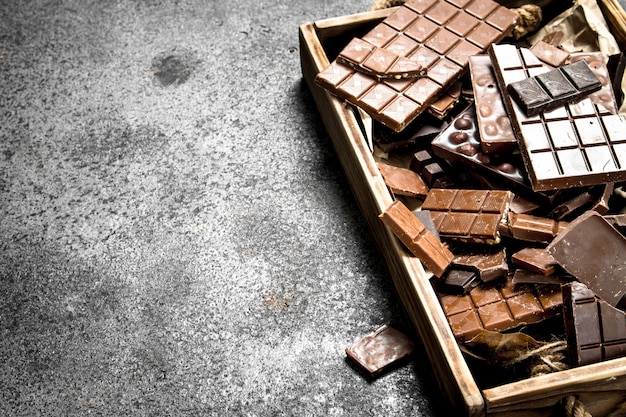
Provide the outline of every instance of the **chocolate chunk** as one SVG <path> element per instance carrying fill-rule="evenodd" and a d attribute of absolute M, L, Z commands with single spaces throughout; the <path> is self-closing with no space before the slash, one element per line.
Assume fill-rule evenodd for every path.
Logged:
<path fill-rule="evenodd" d="M 381 163 L 378 163 L 377 166 L 386 184 L 393 194 L 412 197 L 425 197 L 428 192 L 428 188 L 420 176 L 412 170 Z"/>
<path fill-rule="evenodd" d="M 508 217 L 506 222 L 501 224 L 500 233 L 504 236 L 518 240 L 531 242 L 544 243 L 549 243 L 570 224 L 568 222 L 558 221 L 551 219 L 532 215 L 509 212 Z"/>
<path fill-rule="evenodd" d="M 510 191 L 498 190 L 443 189 L 431 189 L 421 207 L 426 210 L 430 210 L 434 222 L 442 238 L 449 238 L 467 241 L 485 243 L 498 243 L 500 239 L 498 226 L 507 212 L 513 195 Z"/>
<path fill-rule="evenodd" d="M 585 61 L 581 60 L 574 63 L 565 65 L 551 71 L 508 84 L 507 89 L 510 95 L 524 111 L 527 116 L 531 116 L 561 106 L 566 103 L 575 101 L 601 88 L 601 82 L 593 73 Z"/>
<path fill-rule="evenodd" d="M 572 282 L 562 286 L 563 300 L 563 312 L 568 348 L 568 355 L 571 366 L 580 366 L 626 356 L 626 314 L 603 300 L 599 299 L 590 289 L 580 282 Z"/>
<path fill-rule="evenodd" d="M 527 49 L 504 44 L 492 46 L 489 50 L 498 82 L 514 131 L 519 142 L 520 149 L 532 187 L 536 191 L 593 185 L 622 180 L 626 179 L 626 120 L 622 115 L 612 114 L 603 106 L 599 106 L 589 97 L 579 101 L 572 105 L 568 104 L 548 112 L 540 112 L 537 116 L 528 117 L 507 93 L 505 86 L 515 81 L 519 81 L 539 72 L 545 71 L 545 66 Z"/>
<path fill-rule="evenodd" d="M 407 357 L 413 352 L 414 344 L 410 338 L 403 333 L 393 328 L 383 324 L 382 326 L 368 334 L 358 339 L 351 345 L 346 348 L 345 351 L 348 357 L 360 365 L 372 377 L 379 375 L 395 363 Z"/>
<path fill-rule="evenodd" d="M 365 110 L 375 119 L 396 131 L 401 131 L 428 107 L 450 85 L 461 77 L 466 70 L 469 56 L 483 52 L 491 43 L 499 41 L 509 33 L 517 18 L 517 14 L 491 0 L 474 0 L 465 9 L 456 5 L 463 3 L 434 0 L 426 2 L 406 2 L 360 39 L 377 47 L 414 61 L 422 67 L 427 68 L 427 73 L 424 77 L 398 80 L 393 79 L 381 80 L 361 73 L 348 66 L 335 61 L 316 76 L 315 83 L 336 95 Z M 488 10 L 488 13 L 474 13 L 474 10 Z"/>
<path fill-rule="evenodd" d="M 442 243 L 437 237 L 430 232 L 425 227 L 401 201 L 394 201 L 379 217 L 414 255 L 437 277 L 441 277 L 450 264 L 454 256 Z"/>
<path fill-rule="evenodd" d="M 562 66 L 569 58 L 570 54 L 567 52 L 547 42 L 541 40 L 534 45 L 529 49 L 534 55 L 542 61 L 553 67 Z"/>
<path fill-rule="evenodd" d="M 590 205 L 594 198 L 590 191 L 587 190 L 560 204 L 553 208 L 547 216 L 556 220 L 562 220 L 566 218 L 579 210 L 584 207 Z"/>
<path fill-rule="evenodd" d="M 472 84 L 474 91 L 474 98 L 481 148 L 484 153 L 501 153 L 510 152 L 517 149 L 517 141 L 513 132 L 510 121 L 505 109 L 489 57 L 485 55 L 478 55 L 470 57 L 469 65 Z"/>
<path fill-rule="evenodd" d="M 543 248 L 525 248 L 511 255 L 511 260 L 514 264 L 525 268 L 533 272 L 542 274 L 546 276 L 554 273 L 556 269 L 557 263 L 555 259 Z"/>
<path fill-rule="evenodd" d="M 452 265 L 475 269 L 478 273 L 480 279 L 484 282 L 489 282 L 508 275 L 509 269 L 504 248 L 498 248 L 494 249 L 476 249 L 466 253 L 457 255 L 452 261 Z"/>
<path fill-rule="evenodd" d="M 379 48 L 359 38 L 354 38 L 340 53 L 337 58 L 338 62 L 348 65 L 355 70 L 380 79 L 389 78 L 399 79 L 420 77 L 426 74 L 426 69 L 415 61 L 398 55 L 393 52 L 383 48 Z"/>
<path fill-rule="evenodd" d="M 441 93 L 438 98 L 431 103 L 428 109 L 428 112 L 440 120 L 445 119 L 452 111 L 459 102 L 461 97 L 461 91 L 462 85 L 461 81 L 457 81 Z"/>
<path fill-rule="evenodd" d="M 566 271 L 592 290 L 601 298 L 615 307 L 622 308 L 626 307 L 626 275 L 624 271 L 626 267 L 626 239 L 600 215 L 593 211 L 587 211 L 576 219 L 549 244 L 546 249 Z"/>
<path fill-rule="evenodd" d="M 478 285 L 481 281 L 477 272 L 473 270 L 452 268 L 448 270 L 444 276 L 442 277 L 441 284 L 442 291 L 451 294 L 465 294 Z"/>
<path fill-rule="evenodd" d="M 541 273 L 534 272 L 523 268 L 519 268 L 515 270 L 513 276 L 512 281 L 515 285 L 520 284 L 542 284 L 557 285 L 559 286 L 572 280 L 570 276 L 570 278 L 564 274 L 556 273 L 549 275 L 545 275 Z"/>
<path fill-rule="evenodd" d="M 474 288 L 467 295 L 457 295 L 438 293 L 439 299 L 448 321 L 457 340 L 461 342 L 469 340 L 483 330 L 500 331 L 510 330 L 520 326 L 539 322 L 554 316 L 560 312 L 562 305 L 562 300 L 560 288 L 550 285 L 514 285 L 508 277 L 504 284 L 497 283 L 482 284 Z"/>

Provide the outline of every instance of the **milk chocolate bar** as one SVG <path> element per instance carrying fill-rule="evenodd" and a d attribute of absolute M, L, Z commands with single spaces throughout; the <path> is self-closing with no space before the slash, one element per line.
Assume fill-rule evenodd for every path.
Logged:
<path fill-rule="evenodd" d="M 531 117 L 525 115 L 523 111 L 507 92 L 506 85 L 536 75 L 546 72 L 549 68 L 535 57 L 529 50 L 511 45 L 492 45 L 489 51 L 503 98 L 516 135 L 532 187 L 536 191 L 574 187 L 626 180 L 626 120 L 622 115 L 612 114 L 605 107 L 595 104 L 590 97 L 577 102 L 574 106 L 568 104 L 551 111 L 543 112 Z"/>
<path fill-rule="evenodd" d="M 439 300 L 455 337 L 461 342 L 467 341 L 478 334 L 483 330 L 500 331 L 510 330 L 523 325 L 537 323 L 554 316 L 560 312 L 562 307 L 562 299 L 560 287 L 552 285 L 513 285 L 509 277 L 504 284 L 482 284 L 474 288 L 467 295 L 457 295 L 438 293 Z"/>
<path fill-rule="evenodd" d="M 564 104 L 578 100 L 601 88 L 601 81 L 593 74 L 586 61 L 582 60 L 565 65 L 551 71 L 508 84 L 507 89 L 511 96 L 524 111 L 528 117 L 560 106 Z"/>
<path fill-rule="evenodd" d="M 426 228 L 401 201 L 394 201 L 379 217 L 411 252 L 436 276 L 441 277 L 450 264 L 454 256 L 443 244 L 443 243 L 430 232 Z"/>
<path fill-rule="evenodd" d="M 513 195 L 510 191 L 498 190 L 443 189 L 431 189 L 425 199 L 422 208 L 430 211 L 434 222 L 442 238 L 450 238 L 465 241 L 488 243 L 498 243 L 500 239 L 498 227 L 506 214 Z"/>
<path fill-rule="evenodd" d="M 369 373 L 370 377 L 375 377 L 383 372 L 395 363 L 410 355 L 413 352 L 414 344 L 410 338 L 403 333 L 393 328 L 386 325 L 382 325 L 377 329 L 366 335 L 358 339 L 351 345 L 345 349 L 347 356 L 358 364 Z"/>
<path fill-rule="evenodd" d="M 377 166 L 387 186 L 393 194 L 414 197 L 425 197 L 428 192 L 428 188 L 420 176 L 412 170 L 381 163 L 378 163 Z"/>
<path fill-rule="evenodd" d="M 572 282 L 562 286 L 563 300 L 563 312 L 568 350 L 568 356 L 571 366 L 580 366 L 626 356 L 626 313 L 614 307 L 605 301 L 597 297 L 590 289 L 580 282 Z"/>
<path fill-rule="evenodd" d="M 500 95 L 500 91 L 494 75 L 490 57 L 486 55 L 477 55 L 470 57 L 469 66 L 471 79 L 474 92 L 474 99 L 480 144 L 483 153 L 508 153 L 517 149 L 517 140 L 512 129 L 510 121 Z"/>
<path fill-rule="evenodd" d="M 549 244 L 546 249 L 566 271 L 588 287 L 596 294 L 611 305 L 620 308 L 626 307 L 626 275 L 624 271 L 626 267 L 626 239 L 600 215 L 593 211 L 587 211 L 576 219 Z"/>
<path fill-rule="evenodd" d="M 549 243 L 570 224 L 569 223 L 539 216 L 509 212 L 507 217 L 507 221 L 501 224 L 499 230 L 502 236 L 522 241 L 541 243 Z"/>
<path fill-rule="evenodd" d="M 391 51 L 383 48 L 379 48 L 359 38 L 353 38 L 349 44 L 341 51 L 337 58 L 338 62 L 348 65 L 355 70 L 380 79 L 389 78 L 399 79 L 406 78 L 415 78 L 425 75 L 426 69 L 414 60 L 409 59 L 398 55 Z"/>
<path fill-rule="evenodd" d="M 497 42 L 509 33 L 517 18 L 517 14 L 492 0 L 476 0 L 465 2 L 438 0 L 409 0 L 366 34 L 361 39 L 375 46 L 415 61 L 427 70 L 427 75 L 414 79 L 392 79 L 380 80 L 357 71 L 335 60 L 315 77 L 316 84 L 366 111 L 375 119 L 396 131 L 401 131 L 433 102 L 443 90 L 461 77 L 466 69 L 469 56 L 483 52 L 491 43 Z"/>

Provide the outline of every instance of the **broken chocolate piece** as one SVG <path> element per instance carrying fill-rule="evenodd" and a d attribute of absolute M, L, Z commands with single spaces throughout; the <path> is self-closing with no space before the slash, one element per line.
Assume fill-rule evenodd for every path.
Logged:
<path fill-rule="evenodd" d="M 553 67 L 558 67 L 563 65 L 569 58 L 570 54 L 567 52 L 551 44 L 541 40 L 534 45 L 529 49 L 534 55 L 542 61 Z"/>
<path fill-rule="evenodd" d="M 547 276 L 552 274 L 555 272 L 557 264 L 556 260 L 543 248 L 532 248 L 525 248 L 513 254 L 511 258 L 512 263 L 527 269 L 527 270 Z"/>
<path fill-rule="evenodd" d="M 450 264 L 454 256 L 442 243 L 437 237 L 427 230 L 423 223 L 417 219 L 409 209 L 400 201 L 394 201 L 379 217 L 414 255 L 437 277 L 441 277 Z"/>
<path fill-rule="evenodd" d="M 430 210 L 433 220 L 442 238 L 450 238 L 465 241 L 494 244 L 500 241 L 498 227 L 506 214 L 513 195 L 510 191 L 498 190 L 443 189 L 431 189 L 421 207 L 426 210 Z"/>
<path fill-rule="evenodd" d="M 583 283 L 605 301 L 618 308 L 626 308 L 626 253 L 626 239 L 600 215 L 594 211 L 587 211 L 578 217 L 549 244 L 546 249 L 567 272 Z"/>
<path fill-rule="evenodd" d="M 411 197 L 425 197 L 428 192 L 428 188 L 420 176 L 412 170 L 381 163 L 378 163 L 377 165 L 386 184 L 393 194 Z"/>
<path fill-rule="evenodd" d="M 494 250 L 490 249 L 474 250 L 468 253 L 457 255 L 452 262 L 452 266 L 461 266 L 467 268 L 473 268 L 478 272 L 480 279 L 484 282 L 489 282 L 507 276 L 509 271 L 506 255 L 504 248 L 498 248 Z"/>
<path fill-rule="evenodd" d="M 373 377 L 378 375 L 402 359 L 407 357 L 413 352 L 414 344 L 410 338 L 403 333 L 393 328 L 383 324 L 382 326 L 368 334 L 358 339 L 351 345 L 346 348 L 345 351 L 349 358 L 353 360 L 357 363 Z"/>
<path fill-rule="evenodd" d="M 523 241 L 542 243 L 549 243 L 563 230 L 568 226 L 569 222 L 558 221 L 551 219 L 532 215 L 509 212 L 507 222 L 501 225 L 500 232 L 503 236 Z"/>
<path fill-rule="evenodd" d="M 626 356 L 626 313 L 612 306 L 608 303 L 598 298 L 590 289 L 580 282 L 572 282 L 562 286 L 563 300 L 563 311 L 568 349 L 568 355 L 571 366 L 580 366 Z"/>
<path fill-rule="evenodd" d="M 476 271 L 466 269 L 450 268 L 442 278 L 441 283 L 441 290 L 450 294 L 465 294 L 478 285 L 481 281 Z"/>
<path fill-rule="evenodd" d="M 348 65 L 355 70 L 380 79 L 389 78 L 399 79 L 420 77 L 426 74 L 426 69 L 417 62 L 398 55 L 391 51 L 383 48 L 379 48 L 359 38 L 353 38 L 350 42 L 340 53 L 337 58 L 338 62 Z"/>

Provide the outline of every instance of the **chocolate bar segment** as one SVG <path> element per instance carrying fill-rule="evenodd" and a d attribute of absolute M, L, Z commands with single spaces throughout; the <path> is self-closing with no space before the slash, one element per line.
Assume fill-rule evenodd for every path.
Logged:
<path fill-rule="evenodd" d="M 490 58 L 484 54 L 470 57 L 469 66 L 474 95 L 477 122 L 481 148 L 484 153 L 506 153 L 517 149 L 517 140 L 513 132 L 510 121 L 500 95 L 500 91 L 494 74 Z"/>
<path fill-rule="evenodd" d="M 612 114 L 603 106 L 596 105 L 590 97 L 584 99 L 572 105 L 568 104 L 547 112 L 540 112 L 537 116 L 528 117 L 506 91 L 506 85 L 546 72 L 549 68 L 535 57 L 529 50 L 511 45 L 493 45 L 489 50 L 496 75 L 513 128 L 519 143 L 520 149 L 532 187 L 536 191 L 559 189 L 626 180 L 626 120 L 622 115 Z"/>
<path fill-rule="evenodd" d="M 612 306 L 603 300 L 599 299 L 590 289 L 580 282 L 572 282 L 562 286 L 563 300 L 563 311 L 570 366 L 580 366 L 626 356 L 626 313 Z"/>
<path fill-rule="evenodd" d="M 354 38 L 340 53 L 336 61 L 347 65 L 355 70 L 380 79 L 392 78 L 396 79 L 421 77 L 427 72 L 418 62 L 398 55 L 393 52 L 383 48 L 379 48 L 359 38 Z"/>
<path fill-rule="evenodd" d="M 438 293 L 439 300 L 455 337 L 461 342 L 468 341 L 483 330 L 500 331 L 510 330 L 523 325 L 537 323 L 554 316 L 559 313 L 562 307 L 562 300 L 560 287 L 551 285 L 513 285 L 511 279 L 507 278 L 504 284 L 496 283 L 482 284 L 474 288 L 467 295 L 458 295 Z"/>
<path fill-rule="evenodd" d="M 401 201 L 394 201 L 379 217 L 414 255 L 437 277 L 441 277 L 450 264 L 454 256 L 431 232 L 427 230 L 423 223 L 419 221 L 407 207 Z"/>
<path fill-rule="evenodd" d="M 509 212 L 506 223 L 501 223 L 500 232 L 503 236 L 522 241 L 541 243 L 549 243 L 561 232 L 569 225 L 569 223 L 548 218 L 526 214 L 521 214 Z"/>
<path fill-rule="evenodd" d="M 592 290 L 601 298 L 615 307 L 621 308 L 626 307 L 626 257 L 626 239 L 600 215 L 594 211 L 587 211 L 576 219 L 549 244 L 546 249 L 566 271 Z"/>
<path fill-rule="evenodd" d="M 465 241 L 487 243 L 493 244 L 500 241 L 498 227 L 506 214 L 513 195 L 510 191 L 498 190 L 443 189 L 431 189 L 422 205 L 422 209 L 429 210 L 436 226 L 442 238 L 450 238 Z"/>
<path fill-rule="evenodd" d="M 491 0 L 474 0 L 466 5 L 467 10 L 445 0 L 426 1 L 407 1 L 360 39 L 376 47 L 413 61 L 419 66 L 427 69 L 426 75 L 415 79 L 381 80 L 370 76 L 370 83 L 357 75 L 368 76 L 347 66 L 341 72 L 349 71 L 346 77 L 336 75 L 337 67 L 331 65 L 319 73 L 315 79 L 316 84 L 366 111 L 375 119 L 396 131 L 401 131 L 420 114 L 450 85 L 461 77 L 466 70 L 469 56 L 483 52 L 492 42 L 497 42 L 507 35 L 516 21 L 517 14 Z M 489 10 L 484 13 L 474 13 L 475 10 Z"/>
<path fill-rule="evenodd" d="M 601 88 L 601 81 L 594 75 L 585 60 L 580 60 L 545 73 L 519 81 L 508 84 L 507 89 L 509 93 L 525 112 L 528 117 L 579 99 Z"/>
<path fill-rule="evenodd" d="M 452 265 L 476 270 L 481 281 L 488 282 L 507 276 L 509 272 L 509 269 L 504 248 L 498 248 L 494 250 L 485 249 L 481 250 L 475 250 L 470 252 L 457 255 L 452 262 Z"/>
<path fill-rule="evenodd" d="M 554 273 L 556 269 L 557 263 L 555 259 L 543 248 L 535 248 L 529 247 L 520 250 L 511 256 L 511 260 L 514 264 L 522 267 L 532 272 L 539 273 L 546 276 Z"/>

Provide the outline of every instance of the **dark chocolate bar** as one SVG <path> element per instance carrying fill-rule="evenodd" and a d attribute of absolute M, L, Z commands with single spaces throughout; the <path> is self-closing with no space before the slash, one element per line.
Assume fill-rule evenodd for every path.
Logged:
<path fill-rule="evenodd" d="M 572 282 L 562 286 L 563 300 L 563 312 L 568 350 L 568 356 L 571 366 L 580 366 L 626 356 L 626 313 L 612 306 L 608 303 L 598 298 L 590 289 L 580 282 Z"/>
<path fill-rule="evenodd" d="M 547 67 L 527 49 L 509 45 L 493 45 L 489 50 L 496 75 L 520 148 L 533 189 L 537 191 L 575 187 L 626 180 L 626 120 L 622 115 L 612 114 L 603 106 L 596 105 L 589 96 L 573 105 L 568 104 L 548 112 L 540 112 L 537 116 L 528 117 L 506 91 L 506 85 L 545 72 Z"/>
<path fill-rule="evenodd" d="M 429 231 L 425 227 L 401 201 L 394 201 L 379 217 L 411 252 L 437 277 L 441 277 L 450 264 L 454 256 L 442 243 L 434 234 Z"/>
<path fill-rule="evenodd" d="M 387 325 L 383 325 L 370 333 L 358 339 L 351 345 L 346 348 L 345 351 L 348 357 L 357 363 L 373 377 L 379 375 L 395 363 L 410 355 L 413 352 L 414 344 L 410 338 L 403 333 Z"/>
<path fill-rule="evenodd" d="M 438 296 L 453 333 L 459 342 L 468 341 L 483 330 L 500 331 L 510 330 L 523 325 L 537 323 L 554 316 L 561 311 L 562 301 L 560 287 L 552 285 L 513 285 L 511 279 L 507 278 L 504 284 L 497 283 L 482 284 L 474 288 L 467 295 L 458 295 L 446 294 L 439 292 Z"/>
<path fill-rule="evenodd" d="M 434 222 L 442 238 L 450 238 L 465 241 L 493 244 L 500 242 L 498 227 L 506 214 L 513 195 L 510 191 L 500 190 L 443 189 L 431 189 L 425 199 L 422 208 L 430 211 Z"/>
<path fill-rule="evenodd" d="M 566 103 L 572 102 L 584 97 L 601 88 L 601 83 L 583 59 L 574 63 L 568 64 L 547 72 L 508 84 L 507 89 L 511 96 L 524 111 L 528 117 L 561 106 Z"/>
<path fill-rule="evenodd" d="M 517 14 L 491 0 L 475 0 L 468 2 L 437 0 L 409 0 L 366 34 L 361 39 L 375 46 L 415 61 L 427 70 L 426 76 L 414 79 L 396 79 L 379 80 L 375 77 L 370 77 L 348 66 L 335 61 L 316 76 L 315 83 L 334 94 L 367 111 L 372 117 L 396 131 L 401 131 L 420 114 L 450 85 L 461 77 L 466 70 L 469 56 L 483 52 L 491 43 L 499 41 L 508 34 L 516 21 Z"/>
<path fill-rule="evenodd" d="M 615 307 L 622 308 L 626 307 L 626 252 L 626 239 L 600 215 L 594 211 L 587 211 L 576 219 L 549 244 L 546 249 L 566 271 L 592 290 L 600 297 Z"/>

